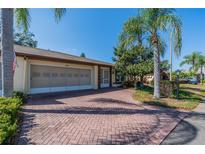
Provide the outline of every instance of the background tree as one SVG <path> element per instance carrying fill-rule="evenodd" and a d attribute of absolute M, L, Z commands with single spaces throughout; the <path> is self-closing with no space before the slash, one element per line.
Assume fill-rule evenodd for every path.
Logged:
<path fill-rule="evenodd" d="M 164 32 L 166 33 L 171 26 L 174 30 L 173 39 L 174 37 L 174 47 L 176 55 L 179 55 L 181 51 L 182 41 L 181 34 L 181 30 L 182 24 L 180 19 L 176 16 L 175 11 L 174 9 L 160 9 L 156 8 L 154 9 L 141 9 L 140 12 L 141 15 L 144 20 L 145 25 L 147 32 L 149 43 L 152 48 L 153 48 L 154 58 L 154 97 L 156 98 L 160 98 L 160 49 L 160 41 L 158 40 L 162 40 L 162 38 L 160 34 Z"/>
<path fill-rule="evenodd" d="M 144 44 L 145 34 L 144 24 L 142 18 L 139 16 L 128 19 L 128 21 L 124 24 L 123 29 L 121 34 L 119 37 L 119 43 L 118 47 L 114 48 L 114 53 L 115 57 L 113 57 L 113 61 L 117 62 L 116 63 L 115 67 L 116 67 L 117 72 L 122 75 L 126 76 L 130 78 L 135 79 L 136 75 L 140 76 L 142 82 L 142 78 L 147 72 L 144 67 L 140 68 L 141 64 L 140 63 L 145 62 L 148 58 L 152 58 L 152 54 Z M 136 72 L 140 72 L 140 74 L 136 74 Z"/>
<path fill-rule="evenodd" d="M 122 74 L 128 76 L 134 80 L 136 76 L 140 76 L 140 80 L 142 81 L 143 76 L 147 74 L 149 74 L 153 72 L 153 63 L 149 62 L 152 60 L 153 56 L 153 47 L 149 45 L 148 47 L 148 42 L 147 33 L 144 21 L 142 17 L 140 16 L 136 16 L 138 17 L 133 17 L 129 19 L 128 20 L 123 26 L 123 30 L 119 38 L 119 44 L 117 48 L 114 48 L 114 53 L 115 57 L 113 59 L 116 63 L 116 70 L 118 70 Z M 164 55 L 164 50 L 165 52 L 166 45 L 163 40 L 162 41 L 159 37 L 158 49 L 159 49 L 161 55 Z M 148 64 L 146 65 L 150 67 L 143 66 L 143 64 Z M 165 66 L 163 62 L 163 70 Z"/>
<path fill-rule="evenodd" d="M 161 71 L 168 71 L 170 68 L 171 67 L 168 61 L 169 60 L 164 60 L 160 62 L 162 63 L 161 64 L 160 67 Z"/>
<path fill-rule="evenodd" d="M 14 53 L 13 52 L 14 47 L 13 46 L 13 22 L 13 17 L 15 14 L 15 19 L 17 27 L 21 28 L 26 32 L 28 31 L 29 25 L 31 18 L 30 19 L 29 9 L 25 8 L 11 9 L 13 8 L 2 8 L 1 11 L 1 51 L 2 79 L 2 94 L 3 96 L 8 97 L 12 95 L 13 91 L 13 73 L 12 66 Z M 66 9 L 57 8 L 52 10 L 54 10 L 54 12 L 56 23 L 57 21 L 58 23 L 62 16 L 66 11 Z"/>
<path fill-rule="evenodd" d="M 85 53 L 81 53 L 80 56 L 81 57 L 86 58 L 86 57 Z"/>
<path fill-rule="evenodd" d="M 196 69 L 195 70 L 197 60 L 198 58 L 201 54 L 200 52 L 196 51 L 193 52 L 189 55 L 184 56 L 184 58 L 182 59 L 184 59 L 180 64 L 180 66 L 182 66 L 186 64 L 191 65 L 190 70 L 195 71 Z"/>
<path fill-rule="evenodd" d="M 150 48 L 145 48 L 142 46 L 138 46 L 138 45 L 128 50 L 122 50 L 118 48 L 115 48 L 115 50 L 114 54 L 119 56 L 116 57 L 115 60 L 117 59 L 116 64 L 115 62 L 115 67 L 119 75 L 120 74 L 123 76 L 127 76 L 128 78 L 129 79 L 134 80 L 138 79 L 135 77 L 140 77 L 140 81 L 142 82 L 144 76 L 153 72 L 153 66 L 151 62 L 153 57 L 153 53 L 148 49 Z"/>
<path fill-rule="evenodd" d="M 144 61 L 143 61 L 139 63 L 131 65 L 128 65 L 127 68 L 128 74 L 134 76 L 134 77 L 138 76 L 140 77 L 140 81 L 143 82 L 143 77 L 148 74 L 153 73 L 153 60 L 149 59 Z"/>
<path fill-rule="evenodd" d="M 179 75 L 180 80 L 181 79 L 185 79 L 189 78 L 194 77 L 196 76 L 196 72 L 192 71 L 181 71 Z M 176 70 L 175 72 L 172 73 L 172 76 L 173 80 L 176 80 L 177 74 Z"/>
<path fill-rule="evenodd" d="M 29 32 L 28 33 L 22 32 L 24 33 L 15 33 L 14 39 L 14 43 L 18 45 L 21 45 L 35 48 L 36 46 L 37 48 L 37 44 L 38 42 L 34 39 L 35 35 L 33 33 Z"/>

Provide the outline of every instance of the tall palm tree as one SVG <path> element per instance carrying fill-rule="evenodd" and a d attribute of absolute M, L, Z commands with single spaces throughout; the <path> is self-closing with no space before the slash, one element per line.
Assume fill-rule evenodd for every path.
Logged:
<path fill-rule="evenodd" d="M 148 33 L 149 41 L 150 45 L 153 47 L 154 57 L 154 97 L 156 98 L 160 98 L 160 50 L 160 41 L 158 40 L 162 40 L 161 35 L 161 33 L 166 32 L 172 27 L 173 30 L 174 28 L 174 35 L 173 33 L 175 44 L 174 42 L 174 47 L 176 55 L 180 55 L 182 43 L 181 30 L 182 25 L 181 21 L 175 13 L 175 9 L 162 9 L 156 8 L 152 9 L 148 8 L 150 9 L 141 9 L 141 16 L 143 17 L 146 27 Z"/>
<path fill-rule="evenodd" d="M 193 52 L 189 55 L 184 56 L 184 58 L 182 59 L 184 59 L 180 64 L 180 66 L 183 66 L 185 64 L 191 65 L 190 70 L 196 71 L 196 64 L 198 57 L 202 54 L 200 52 L 196 51 Z"/>
<path fill-rule="evenodd" d="M 13 17 L 15 14 L 15 20 L 18 27 L 23 28 L 24 31 L 27 31 L 29 27 L 30 19 L 29 9 L 23 8 L 12 9 L 10 8 L 4 8 L 2 9 L 1 10 L 1 60 L 2 80 L 2 96 L 8 97 L 12 95 L 13 91 L 13 72 L 12 67 L 14 55 L 13 36 Z M 66 9 L 56 8 L 54 11 L 56 22 L 59 22 L 62 16 L 66 11 Z"/>

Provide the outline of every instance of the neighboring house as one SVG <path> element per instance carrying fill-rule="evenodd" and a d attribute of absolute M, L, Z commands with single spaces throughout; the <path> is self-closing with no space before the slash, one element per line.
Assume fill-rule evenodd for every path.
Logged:
<path fill-rule="evenodd" d="M 154 81 L 154 75 L 152 74 L 147 74 L 149 75 L 145 75 L 143 79 L 144 82 L 148 84 L 152 84 Z M 165 71 L 163 71 L 160 73 L 161 79 L 162 80 L 169 80 L 169 72 Z"/>
<path fill-rule="evenodd" d="M 16 52 L 17 60 L 17 64 L 16 69 L 14 75 L 14 91 L 21 91 L 28 94 L 44 93 L 62 91 L 80 90 L 87 89 L 97 89 L 107 87 L 111 87 L 115 80 L 114 65 L 110 63 L 74 56 L 69 54 L 36 48 L 27 47 L 16 45 L 14 47 Z M 2 84 L 0 80 L 0 92 L 1 90 L 1 84 Z M 0 79 L 1 81 L 1 74 Z"/>

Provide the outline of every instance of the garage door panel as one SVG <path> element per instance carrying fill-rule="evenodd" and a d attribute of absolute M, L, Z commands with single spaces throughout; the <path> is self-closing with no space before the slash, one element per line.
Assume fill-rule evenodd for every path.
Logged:
<path fill-rule="evenodd" d="M 79 79 L 79 72 L 80 74 L 79 69 L 72 69 L 71 67 L 70 71 L 72 75 L 72 77 L 68 79 L 68 84 L 69 82 L 68 86 L 79 86 L 79 82 L 80 84 Z"/>
<path fill-rule="evenodd" d="M 62 87 L 66 85 L 66 81 L 64 76 L 65 70 L 64 68 L 52 67 L 51 68 L 51 85 L 49 86 L 54 87 Z"/>
<path fill-rule="evenodd" d="M 66 76 L 66 86 L 70 86 L 71 85 L 71 81 L 73 77 L 73 74 L 71 70 L 69 69 L 67 69 Z"/>
<path fill-rule="evenodd" d="M 51 75 L 48 68 L 47 69 L 44 67 L 39 66 L 35 65 L 32 65 L 31 68 L 31 88 L 35 88 L 48 87 L 51 85 L 50 81 L 50 77 Z"/>
<path fill-rule="evenodd" d="M 91 83 L 91 71 L 89 70 L 85 70 L 81 69 L 80 72 L 80 85 L 90 85 Z"/>
<path fill-rule="evenodd" d="M 61 92 L 61 90 L 72 89 L 76 90 L 81 88 L 83 86 L 90 86 L 91 88 L 91 70 L 87 69 L 66 68 L 60 67 L 33 65 L 31 65 L 31 88 L 50 88 L 51 91 L 55 91 L 55 88 L 58 88 Z"/>

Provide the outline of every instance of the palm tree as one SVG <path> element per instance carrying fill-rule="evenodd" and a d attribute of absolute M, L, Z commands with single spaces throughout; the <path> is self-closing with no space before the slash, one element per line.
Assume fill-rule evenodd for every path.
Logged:
<path fill-rule="evenodd" d="M 203 85 L 203 69 L 205 65 L 205 56 L 201 55 L 198 55 L 195 67 L 195 68 L 197 72 L 200 68 L 200 76 L 201 82 Z"/>
<path fill-rule="evenodd" d="M 2 96 L 8 97 L 12 95 L 13 91 L 13 74 L 12 65 L 14 56 L 13 35 L 13 17 L 15 14 L 16 23 L 18 27 L 23 28 L 25 32 L 28 31 L 30 20 L 30 18 L 29 9 L 24 8 L 18 9 L 5 8 L 1 9 L 1 56 L 2 84 Z M 56 8 L 54 11 L 56 22 L 59 22 L 62 16 L 66 11 L 66 9 Z"/>
<path fill-rule="evenodd" d="M 174 9 L 160 9 L 156 8 L 152 9 L 148 8 L 150 9 L 141 9 L 140 13 L 144 20 L 146 29 L 147 29 L 149 44 L 153 47 L 154 57 L 154 97 L 156 98 L 160 98 L 160 50 L 160 41 L 158 40 L 162 40 L 161 35 L 162 32 L 167 32 L 170 28 L 171 26 L 174 31 L 173 35 L 175 43 L 174 42 L 174 47 L 176 55 L 179 55 L 181 51 L 182 41 L 181 34 L 181 30 L 182 24 L 180 19 L 176 16 L 175 11 Z"/>
<path fill-rule="evenodd" d="M 202 54 L 200 52 L 196 51 L 192 52 L 190 55 L 184 56 L 183 60 L 184 59 L 180 64 L 180 66 L 184 66 L 182 65 L 187 64 L 191 65 L 190 70 L 196 71 L 195 66 L 196 68 L 196 64 L 198 57 Z"/>
<path fill-rule="evenodd" d="M 124 25 L 123 30 L 121 34 L 119 40 L 120 38 L 121 45 L 127 49 L 127 48 L 131 48 L 135 46 L 142 46 L 144 37 L 143 35 L 146 33 L 144 25 L 144 22 L 142 18 L 140 17 L 142 16 L 136 16 L 138 17 L 133 17 L 128 20 Z"/>

